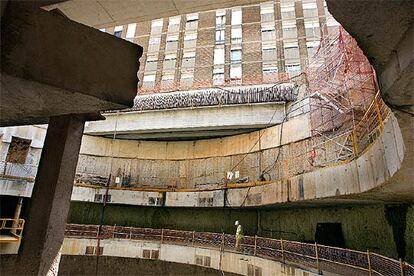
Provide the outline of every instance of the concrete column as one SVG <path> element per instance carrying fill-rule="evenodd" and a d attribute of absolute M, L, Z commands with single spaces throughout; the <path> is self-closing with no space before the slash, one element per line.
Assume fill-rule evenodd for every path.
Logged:
<path fill-rule="evenodd" d="M 169 18 L 164 18 L 163 20 L 163 24 L 161 36 L 160 43 L 158 58 L 156 73 L 155 84 L 156 87 L 161 86 L 161 82 L 163 69 L 163 65 L 165 57 L 166 40 L 167 36 L 169 22 Z"/>
<path fill-rule="evenodd" d="M 230 56 L 231 48 L 231 34 L 232 26 L 231 24 L 232 10 L 227 8 L 226 13 L 225 36 L 225 56 L 224 75 L 224 79 L 226 80 L 230 80 L 230 74 L 231 54 Z"/>
<path fill-rule="evenodd" d="M 74 115 L 63 115 L 50 118 L 49 125 L 46 136 L 33 191 L 29 206 L 27 218 L 18 259 L 18 266 L 15 268 L 18 275 L 45 275 L 48 271 L 63 242 L 65 225 L 69 209 L 70 201 L 84 126 L 85 117 Z"/>
<path fill-rule="evenodd" d="M 12 218 L 17 219 L 21 218 L 20 217 L 21 210 L 23 202 L 23 198 L 21 197 L 19 197 L 15 210 L 14 217 Z M 17 227 L 18 226 L 18 222 L 14 222 L 16 223 L 13 223 L 13 227 Z M 17 231 L 14 229 L 13 228 L 12 233 L 16 234 Z"/>
<path fill-rule="evenodd" d="M 324 0 L 318 0 L 316 1 L 317 5 L 318 15 L 320 27 L 321 37 L 325 37 L 323 36 L 327 34 L 326 18 L 324 6 Z"/>
<path fill-rule="evenodd" d="M 182 68 L 181 70 L 183 56 L 184 48 L 184 39 L 186 23 L 186 15 L 181 15 L 180 25 L 179 30 L 178 44 L 177 51 L 177 57 L 176 62 L 174 79 L 174 83 L 176 83 L 180 82 L 181 78 L 181 74 Z"/>
<path fill-rule="evenodd" d="M 302 2 L 301 0 L 295 0 L 295 5 L 296 23 L 297 29 L 298 43 L 300 59 L 300 65 L 302 70 L 306 69 L 307 64 L 308 52 L 307 54 L 306 35 L 304 22 L 304 18 Z"/>
<path fill-rule="evenodd" d="M 278 61 L 278 72 L 285 72 L 285 63 L 284 52 L 283 33 L 282 22 L 281 13 L 281 9 L 280 0 L 275 0 L 274 5 L 275 20 L 276 40 L 277 57 Z"/>

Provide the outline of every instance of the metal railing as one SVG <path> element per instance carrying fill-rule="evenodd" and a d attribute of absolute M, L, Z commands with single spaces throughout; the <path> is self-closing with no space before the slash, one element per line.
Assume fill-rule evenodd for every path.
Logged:
<path fill-rule="evenodd" d="M 0 177 L 4 178 L 25 180 L 33 182 L 36 175 L 38 166 L 37 165 L 25 164 L 21 164 L 2 161 L 0 161 Z"/>
<path fill-rule="evenodd" d="M 324 271 L 333 272 L 344 275 L 365 275 L 394 276 L 398 275 L 410 276 L 414 276 L 414 266 L 402 261 L 389 258 L 369 251 L 365 252 L 335 247 L 321 245 L 316 243 L 304 243 L 300 242 L 274 239 L 255 236 L 244 236 L 238 251 L 235 247 L 236 240 L 235 235 L 221 233 L 201 232 L 164 229 L 137 228 L 133 227 L 115 226 L 102 226 L 100 235 L 98 235 L 98 225 L 66 224 L 65 237 L 91 238 L 92 239 L 112 239 L 110 238 L 137 240 L 146 240 L 198 247 L 211 247 L 226 251 L 237 252 L 241 254 L 256 256 L 285 263 L 285 262 L 310 269 L 313 269 L 319 272 Z"/>
<path fill-rule="evenodd" d="M 1 218 L 0 219 L 0 243 L 17 242 L 21 240 L 25 222 L 25 220 L 23 219 Z"/>

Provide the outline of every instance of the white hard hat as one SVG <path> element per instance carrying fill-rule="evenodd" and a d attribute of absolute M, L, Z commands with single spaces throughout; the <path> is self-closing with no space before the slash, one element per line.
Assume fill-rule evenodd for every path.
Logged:
<path fill-rule="evenodd" d="M 235 221 L 235 224 L 236 226 L 239 225 L 239 221 Z"/>

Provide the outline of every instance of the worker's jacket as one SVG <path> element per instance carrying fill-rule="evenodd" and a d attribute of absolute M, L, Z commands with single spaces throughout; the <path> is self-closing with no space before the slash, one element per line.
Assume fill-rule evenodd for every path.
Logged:
<path fill-rule="evenodd" d="M 236 238 L 242 238 L 243 236 L 243 230 L 241 225 L 238 225 L 237 227 L 236 234 Z"/>

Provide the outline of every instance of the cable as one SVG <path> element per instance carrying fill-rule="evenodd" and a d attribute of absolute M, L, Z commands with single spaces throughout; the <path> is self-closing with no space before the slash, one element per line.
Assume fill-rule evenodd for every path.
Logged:
<path fill-rule="evenodd" d="M 101 211 L 100 222 L 98 228 L 97 237 L 96 258 L 95 275 L 97 276 L 98 274 L 99 260 L 100 253 L 101 255 L 100 248 L 100 241 L 102 228 L 104 220 L 105 208 L 107 204 L 108 200 L 109 188 L 112 176 L 112 172 L 113 164 L 115 140 L 116 138 L 118 124 L 119 110 L 117 112 L 115 123 L 114 131 L 112 141 L 111 151 L 110 164 L 110 170 L 107 182 L 105 188 L 105 194 L 103 198 L 103 202 Z"/>

